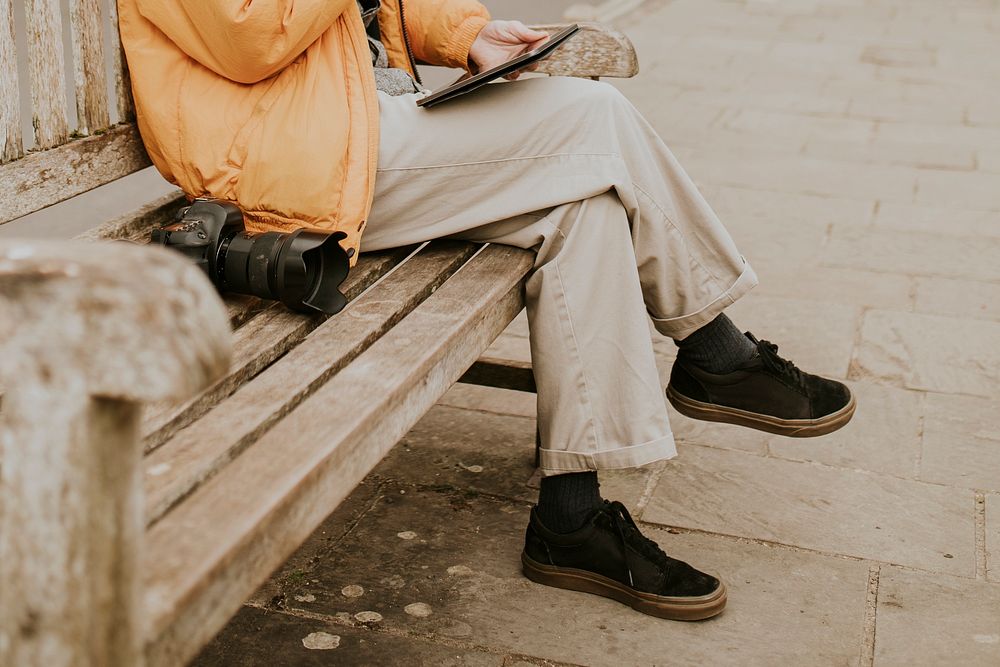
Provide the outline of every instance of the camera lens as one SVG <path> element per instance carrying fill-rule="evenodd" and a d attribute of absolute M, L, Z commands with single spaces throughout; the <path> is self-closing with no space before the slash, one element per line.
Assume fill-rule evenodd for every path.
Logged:
<path fill-rule="evenodd" d="M 335 314 L 346 306 L 346 299 L 339 289 L 349 270 L 349 255 L 338 242 L 347 237 L 342 231 L 329 234 L 301 229 L 288 234 L 277 232 L 255 233 L 244 230 L 242 211 L 232 203 L 204 198 L 181 210 L 176 222 L 152 231 L 151 241 L 178 250 L 191 258 L 201 267 L 220 290 L 252 295 L 271 300 L 278 300 L 294 310 Z"/>
<path fill-rule="evenodd" d="M 267 299 L 279 300 L 292 309 L 305 312 L 316 311 L 332 314 L 338 312 L 346 305 L 346 299 L 337 289 L 348 273 L 349 258 L 338 242 L 347 236 L 342 233 L 329 234 L 300 230 L 287 234 L 276 232 L 256 233 L 238 230 L 220 240 L 216 264 L 216 279 L 224 290 L 255 295 Z"/>

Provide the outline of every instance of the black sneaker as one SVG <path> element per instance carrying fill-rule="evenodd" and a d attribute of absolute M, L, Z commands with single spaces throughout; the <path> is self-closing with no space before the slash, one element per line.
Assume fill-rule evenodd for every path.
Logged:
<path fill-rule="evenodd" d="M 696 419 L 734 424 L 791 437 L 811 437 L 827 434 L 846 425 L 855 413 L 856 401 L 849 388 L 842 383 L 803 372 L 792 363 L 777 354 L 777 346 L 767 341 L 758 341 L 752 334 L 746 333 L 758 349 L 758 354 L 747 364 L 733 372 L 725 374 L 711 374 L 679 359 L 674 363 L 666 393 L 671 403 L 681 414 Z"/>
<path fill-rule="evenodd" d="M 655 542 L 643 536 L 625 507 L 619 502 L 604 501 L 604 506 L 595 511 L 581 529 L 569 534 L 555 534 L 542 525 L 534 509 L 531 513 L 522 560 L 524 575 L 534 582 L 560 588 L 590 593 L 614 599 L 643 613 L 662 618 L 688 621 L 705 619 L 721 613 L 727 601 L 726 586 L 717 579 L 665 554 Z"/>

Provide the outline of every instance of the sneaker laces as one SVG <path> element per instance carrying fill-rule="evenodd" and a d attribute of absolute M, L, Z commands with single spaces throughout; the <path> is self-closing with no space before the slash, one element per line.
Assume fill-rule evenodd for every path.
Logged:
<path fill-rule="evenodd" d="M 629 562 L 628 547 L 630 546 L 657 565 L 665 575 L 674 559 L 670 558 L 659 546 L 656 542 L 644 536 L 641 532 L 625 506 L 620 501 L 605 501 L 605 509 L 608 513 L 622 542 L 622 547 L 626 569 L 628 573 L 630 586 L 635 587 L 631 566 Z"/>
<path fill-rule="evenodd" d="M 805 380 L 804 373 L 793 362 L 778 355 L 778 346 L 770 341 L 764 340 L 757 341 L 759 354 L 765 366 L 773 372 L 788 378 L 801 388 L 805 388 Z"/>

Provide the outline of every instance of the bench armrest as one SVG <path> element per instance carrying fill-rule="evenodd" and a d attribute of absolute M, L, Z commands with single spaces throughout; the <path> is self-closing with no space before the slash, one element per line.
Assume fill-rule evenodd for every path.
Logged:
<path fill-rule="evenodd" d="M 143 657 L 137 569 L 144 528 L 139 420 L 140 402 L 191 396 L 221 374 L 229 364 L 230 336 L 226 310 L 206 277 L 187 261 L 164 250 L 119 243 L 0 241 L 0 386 L 4 391 L 0 429 L 0 665 L 142 665 Z"/>
<path fill-rule="evenodd" d="M 538 72 L 556 76 L 588 77 L 592 78 L 603 77 L 630 78 L 639 72 L 638 60 L 634 47 L 628 37 L 614 29 L 600 23 L 579 23 L 581 31 L 556 50 L 552 55 L 540 62 Z M 564 28 L 566 24 L 533 25 L 532 28 L 552 33 Z"/>

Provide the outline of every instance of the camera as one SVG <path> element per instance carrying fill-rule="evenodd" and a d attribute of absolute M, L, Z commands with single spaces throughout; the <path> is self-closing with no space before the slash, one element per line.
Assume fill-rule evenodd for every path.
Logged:
<path fill-rule="evenodd" d="M 291 309 L 302 312 L 320 312 L 331 315 L 343 309 L 348 301 L 338 288 L 348 274 L 350 256 L 339 243 L 346 235 L 340 231 L 330 234 L 302 229 L 290 233 L 272 232 L 256 233 L 245 230 L 242 212 L 234 204 L 214 199 L 200 198 L 180 211 L 175 222 L 152 231 L 151 241 L 183 253 L 200 267 L 220 291 L 252 295 L 282 302 Z"/>

